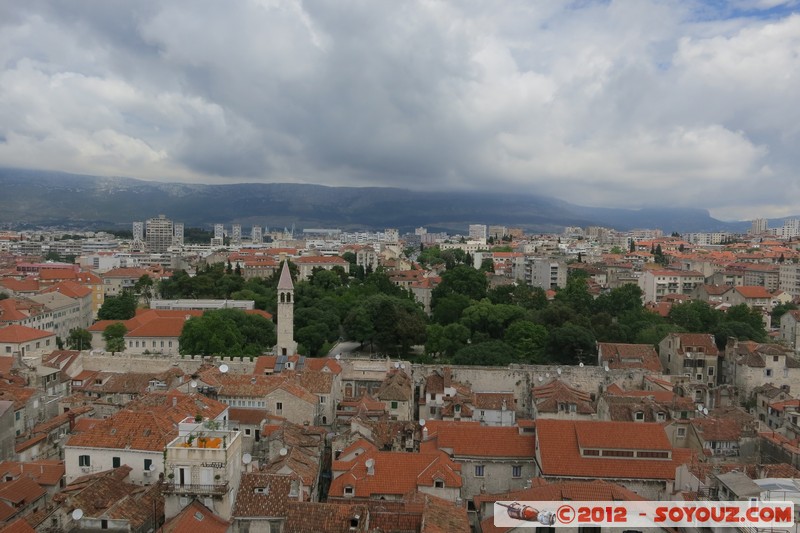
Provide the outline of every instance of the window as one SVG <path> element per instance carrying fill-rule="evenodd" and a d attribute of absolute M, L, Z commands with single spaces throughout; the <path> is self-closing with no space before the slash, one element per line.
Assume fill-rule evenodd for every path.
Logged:
<path fill-rule="evenodd" d="M 644 414 L 645 413 L 641 411 L 637 411 L 634 415 L 634 420 L 637 421 L 644 421 L 645 417 Z"/>
<path fill-rule="evenodd" d="M 351 486 L 345 486 L 344 489 L 344 495 L 347 496 L 353 496 L 354 494 L 354 488 Z"/>
<path fill-rule="evenodd" d="M 581 452 L 583 456 L 598 456 L 600 455 L 600 451 L 596 449 L 585 449 Z"/>
<path fill-rule="evenodd" d="M 686 435 L 686 428 L 679 427 L 681 428 L 677 428 L 677 432 L 676 433 L 678 438 L 684 438 Z"/>
<path fill-rule="evenodd" d="M 83 467 L 86 466 L 86 467 L 90 466 L 90 456 L 88 455 L 80 455 L 79 458 L 79 466 Z"/>
<path fill-rule="evenodd" d="M 484 477 L 484 465 L 476 465 L 475 468 L 475 477 Z"/>
<path fill-rule="evenodd" d="M 11 346 L 6 346 L 5 349 L 6 353 L 11 353 Z"/>
<path fill-rule="evenodd" d="M 522 475 L 522 466 L 518 465 L 514 465 L 513 467 L 512 465 L 512 478 L 520 478 Z"/>
<path fill-rule="evenodd" d="M 323 404 L 326 403 L 326 397 L 324 396 L 320 396 L 319 399 L 319 403 Z"/>
<path fill-rule="evenodd" d="M 713 367 L 709 367 L 707 369 L 709 377 L 714 375 L 714 369 Z"/>
<path fill-rule="evenodd" d="M 774 357 L 773 355 L 773 362 L 778 362 L 779 360 L 779 356 L 775 355 Z"/>
<path fill-rule="evenodd" d="M 434 487 L 437 488 L 444 488 L 445 485 L 443 480 L 437 479 L 434 482 Z"/>
<path fill-rule="evenodd" d="M 602 457 L 634 457 L 634 452 L 627 450 L 602 450 Z"/>
<path fill-rule="evenodd" d="M 121 461 L 120 457 L 112 457 L 112 468 L 119 468 L 121 465 Z"/>
<path fill-rule="evenodd" d="M 772 377 L 772 369 L 765 369 L 765 376 L 768 377 Z"/>
<path fill-rule="evenodd" d="M 144 459 L 144 470 L 149 471 L 152 465 L 152 459 Z"/>
<path fill-rule="evenodd" d="M 665 421 L 666 417 L 666 414 L 662 412 L 658 412 L 656 415 L 656 417 L 657 421 L 661 422 Z"/>
<path fill-rule="evenodd" d="M 397 409 L 398 407 L 398 402 L 396 401 L 392 401 L 391 404 L 391 409 Z"/>
<path fill-rule="evenodd" d="M 21 416 L 21 411 L 16 411 L 15 414 L 15 420 L 18 421 L 20 420 Z"/>
<path fill-rule="evenodd" d="M 252 432 L 251 428 L 245 428 L 244 432 L 246 436 L 251 436 Z"/>
<path fill-rule="evenodd" d="M 282 414 L 282 402 L 276 402 L 276 414 L 278 414 L 278 415 Z"/>

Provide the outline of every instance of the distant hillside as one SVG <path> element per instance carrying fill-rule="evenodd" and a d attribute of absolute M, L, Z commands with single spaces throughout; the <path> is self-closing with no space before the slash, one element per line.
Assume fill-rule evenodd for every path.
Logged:
<path fill-rule="evenodd" d="M 299 228 L 328 227 L 347 229 L 379 229 L 394 227 L 406 232 L 422 225 L 430 229 L 464 232 L 470 223 L 499 224 L 535 231 L 556 231 L 566 226 L 600 225 L 621 230 L 659 227 L 666 231 L 740 231 L 749 227 L 747 223 L 728 223 L 713 219 L 706 210 L 665 208 L 634 210 L 591 208 L 570 204 L 557 199 L 528 193 L 421 192 L 395 188 L 362 188 L 293 184 L 247 184 L 213 185 L 164 183 L 125 178 L 110 178 L 31 170 L 0 169 L 0 225 L 59 226 L 74 228 L 94 228 L 129 225 L 133 220 L 142 220 L 162 213 L 189 226 L 208 226 L 214 223 L 258 224 L 276 229 L 295 225 Z"/>

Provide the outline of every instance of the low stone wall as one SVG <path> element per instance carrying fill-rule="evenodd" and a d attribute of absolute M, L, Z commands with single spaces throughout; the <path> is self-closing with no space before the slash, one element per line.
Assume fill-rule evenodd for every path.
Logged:
<path fill-rule="evenodd" d="M 250 361 L 248 357 L 243 360 L 236 358 L 232 360 L 227 357 L 223 360 L 218 357 L 186 356 L 136 355 L 128 355 L 124 353 L 113 355 L 106 353 L 101 355 L 84 352 L 83 363 L 84 369 L 114 372 L 162 372 L 174 367 L 180 368 L 184 373 L 190 374 L 196 371 L 204 362 L 218 365 L 224 362 L 229 368 L 231 373 L 252 373 L 255 366 L 255 361 Z"/>

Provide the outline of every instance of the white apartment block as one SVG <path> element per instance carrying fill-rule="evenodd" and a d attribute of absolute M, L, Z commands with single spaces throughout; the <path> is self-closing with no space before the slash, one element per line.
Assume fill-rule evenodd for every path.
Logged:
<path fill-rule="evenodd" d="M 794 297 L 800 296 L 800 264 L 795 264 L 791 263 L 781 265 L 779 272 L 779 289 Z"/>
<path fill-rule="evenodd" d="M 156 218 L 151 218 L 146 221 L 146 241 L 149 251 L 157 253 L 162 253 L 167 252 L 173 241 L 173 222 L 164 215 L 160 215 Z"/>
<path fill-rule="evenodd" d="M 639 277 L 638 284 L 643 292 L 643 297 L 645 302 L 658 302 L 662 300 L 664 296 L 671 294 L 687 295 L 691 295 L 694 290 L 697 286 L 705 283 L 705 278 L 702 273 L 694 271 L 664 270 L 647 270 Z"/>
<path fill-rule="evenodd" d="M 481 241 L 485 242 L 487 238 L 487 226 L 479 224 L 470 224 L 469 227 L 469 239 L 476 241 Z"/>

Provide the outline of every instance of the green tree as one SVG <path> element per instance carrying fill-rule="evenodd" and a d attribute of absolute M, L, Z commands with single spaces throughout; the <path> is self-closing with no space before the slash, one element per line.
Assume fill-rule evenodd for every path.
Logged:
<path fill-rule="evenodd" d="M 134 317 L 136 313 L 136 298 L 131 294 L 126 292 L 118 296 L 107 296 L 104 300 L 103 304 L 98 311 L 98 320 L 127 320 Z"/>
<path fill-rule="evenodd" d="M 578 362 L 580 357 L 590 357 L 594 352 L 596 341 L 593 333 L 590 329 L 568 322 L 563 325 L 550 331 L 546 348 L 546 354 L 550 360 L 560 363 L 569 364 L 574 364 Z"/>
<path fill-rule="evenodd" d="M 789 302 L 790 303 L 780 304 L 776 306 L 772 309 L 771 316 L 773 325 L 776 326 L 780 324 L 781 317 L 787 312 L 791 310 L 796 310 L 799 308 L 796 304 Z"/>
<path fill-rule="evenodd" d="M 148 307 L 153 296 L 154 281 L 148 274 L 143 274 L 134 285 L 133 290 L 134 295 L 143 299 Z"/>
<path fill-rule="evenodd" d="M 453 359 L 453 363 L 459 365 L 485 365 L 504 366 L 518 361 L 518 355 L 513 347 L 502 341 L 496 340 L 488 341 L 488 342 L 466 346 L 458 351 Z"/>
<path fill-rule="evenodd" d="M 626 284 L 601 295 L 593 301 L 592 309 L 595 313 L 604 312 L 616 317 L 628 312 L 637 312 L 643 309 L 642 298 L 643 294 L 638 285 Z"/>
<path fill-rule="evenodd" d="M 66 341 L 67 347 L 71 350 L 82 350 L 91 349 L 92 335 L 88 330 L 80 328 L 74 328 L 70 331 Z"/>
<path fill-rule="evenodd" d="M 518 306 L 501 304 L 495 305 L 491 304 L 487 299 L 464 309 L 460 323 L 469 329 L 472 336 L 476 333 L 484 333 L 489 337 L 495 339 L 502 339 L 505 332 L 505 328 L 513 322 L 522 318 L 526 312 Z"/>
<path fill-rule="evenodd" d="M 463 265 L 459 265 L 448 270 L 442 274 L 442 280 L 438 286 L 433 290 L 432 297 L 432 306 L 435 307 L 439 299 L 455 294 L 459 294 L 465 296 L 470 299 L 478 301 L 484 298 L 486 294 L 488 283 L 487 279 L 484 273 L 471 267 Z"/>
<path fill-rule="evenodd" d="M 106 345 L 106 350 L 112 352 L 112 356 L 118 352 L 122 352 L 125 348 L 125 342 L 124 337 L 127 332 L 127 328 L 123 322 L 117 322 L 107 326 L 103 332 L 102 336 Z"/>
<path fill-rule="evenodd" d="M 576 311 L 582 313 L 591 308 L 594 299 L 588 290 L 588 274 L 582 270 L 572 270 L 569 275 L 566 286 L 557 292 L 555 299 L 558 302 L 564 303 Z"/>
<path fill-rule="evenodd" d="M 471 300 L 466 296 L 461 294 L 453 293 L 447 296 L 441 297 L 437 300 L 437 304 L 432 310 L 432 319 L 437 323 L 444 325 L 456 322 L 460 320 L 464 310 L 471 305 Z"/>
<path fill-rule="evenodd" d="M 366 307 L 362 306 L 358 306 L 351 309 L 346 318 L 343 324 L 344 330 L 347 336 L 351 339 L 360 343 L 362 348 L 366 341 L 372 341 L 376 333 L 371 315 Z"/>
<path fill-rule="evenodd" d="M 715 310 L 706 302 L 699 300 L 695 300 L 671 306 L 668 318 L 670 321 L 679 326 L 692 333 L 709 333 L 716 328 L 720 320 L 720 312 Z"/>
<path fill-rule="evenodd" d="M 548 337 L 548 331 L 544 326 L 525 320 L 520 320 L 511 324 L 507 329 L 503 339 L 506 343 L 514 348 L 524 362 L 532 364 L 544 363 L 543 358 L 544 350 L 546 346 Z"/>
<path fill-rule="evenodd" d="M 184 325 L 180 338 L 180 350 L 181 354 L 204 355 L 234 355 L 257 356 L 270 349 L 275 345 L 276 337 L 274 323 L 263 316 L 233 309 L 222 309 L 220 310 L 206 311 L 202 316 L 189 318 Z"/>

